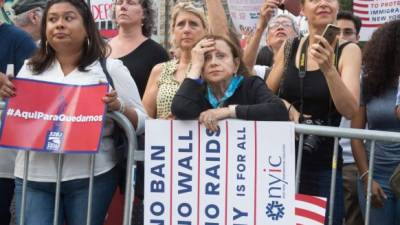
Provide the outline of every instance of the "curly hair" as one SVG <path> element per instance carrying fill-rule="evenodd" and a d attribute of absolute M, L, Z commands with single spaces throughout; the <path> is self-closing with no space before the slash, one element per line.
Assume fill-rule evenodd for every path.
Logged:
<path fill-rule="evenodd" d="M 142 31 L 143 35 L 147 37 L 150 37 L 154 27 L 154 20 L 155 12 L 152 6 L 153 4 L 154 3 L 150 0 L 143 0 L 141 1 L 140 1 L 142 5 L 144 15 Z"/>
<path fill-rule="evenodd" d="M 144 18 L 142 22 L 143 26 L 142 27 L 142 32 L 144 36 L 149 37 L 151 36 L 155 23 L 154 18 L 155 14 L 155 10 L 152 8 L 153 2 L 152 4 L 152 0 L 141 0 L 139 1 L 141 5 L 143 10 Z"/>
<path fill-rule="evenodd" d="M 400 20 L 397 20 L 386 23 L 375 31 L 369 41 L 364 48 L 363 57 L 363 62 L 364 66 L 363 70 L 365 75 L 364 84 L 365 91 L 363 92 L 366 102 L 375 97 L 378 97 L 382 94 L 389 88 L 397 85 L 400 73 Z"/>

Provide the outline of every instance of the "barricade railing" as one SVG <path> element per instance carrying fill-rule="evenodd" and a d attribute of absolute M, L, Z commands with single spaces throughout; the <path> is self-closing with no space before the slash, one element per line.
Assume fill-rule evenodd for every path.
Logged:
<path fill-rule="evenodd" d="M 393 142 L 400 142 L 400 133 L 394 132 L 377 131 L 373 130 L 360 129 L 344 128 L 312 125 L 296 124 L 295 126 L 295 131 L 299 136 L 298 156 L 296 170 L 296 193 L 299 192 L 302 157 L 303 149 L 304 135 L 315 135 L 334 138 L 334 144 L 332 164 L 332 168 L 331 185 L 328 217 L 329 225 L 333 225 L 333 215 L 335 194 L 336 182 L 337 164 L 338 160 L 339 138 L 344 138 L 368 140 L 371 141 L 370 146 L 369 168 L 367 188 L 367 195 L 365 217 L 365 225 L 370 225 L 371 196 L 371 192 L 375 149 L 375 145 L 376 141 Z"/>
<path fill-rule="evenodd" d="M 125 133 L 128 139 L 128 147 L 125 190 L 123 222 L 124 225 L 130 225 L 131 223 L 132 208 L 134 192 L 134 184 L 133 175 L 136 165 L 136 161 L 144 161 L 144 156 L 143 151 L 136 151 L 137 147 L 137 142 L 136 133 L 130 121 L 122 114 L 118 112 L 112 112 L 107 114 L 107 117 L 109 117 L 119 125 Z M 63 162 L 64 158 L 64 154 L 58 154 L 55 200 L 53 224 L 58 225 L 59 218 L 60 196 Z M 28 179 L 30 151 L 24 152 L 25 158 L 24 165 L 23 180 L 21 204 L 21 208 L 19 218 L 19 225 L 23 225 L 25 222 L 26 194 Z M 89 158 L 89 186 L 88 201 L 86 225 L 91 225 L 92 200 L 94 176 L 95 160 L 96 154 L 91 154 Z M 4 110 L 4 103 L 0 103 L 0 107 Z M 55 153 L 47 153 L 51 155 Z"/>
<path fill-rule="evenodd" d="M 395 142 L 400 142 L 400 133 L 360 129 L 345 128 L 322 126 L 313 125 L 295 124 L 295 131 L 299 136 L 298 155 L 296 169 L 296 193 L 299 192 L 302 156 L 303 150 L 304 135 L 315 135 L 334 138 L 333 160 L 330 196 L 328 217 L 329 225 L 333 225 L 333 216 L 336 182 L 337 164 L 338 160 L 339 138 L 361 139 L 371 141 L 370 147 L 369 168 L 367 191 L 366 211 L 365 216 L 365 225 L 369 225 L 371 204 L 371 193 L 375 147 L 376 141 Z M 137 161 L 144 161 L 144 151 L 137 151 L 137 142 L 135 130 L 129 120 L 119 112 L 113 112 L 106 115 L 114 120 L 125 132 L 128 139 L 128 146 L 127 167 L 125 193 L 123 223 L 125 225 L 131 225 L 132 208 L 134 192 L 134 185 L 133 174 Z M 58 159 L 54 219 L 53 224 L 57 225 L 59 214 L 60 193 L 63 158 L 63 154 L 58 154 Z M 25 156 L 23 180 L 21 207 L 19 218 L 20 218 L 20 225 L 24 225 L 24 216 L 25 210 L 27 181 L 29 166 L 29 151 L 25 151 Z M 95 153 L 90 156 L 90 163 L 89 193 L 86 225 L 91 225 L 92 195 L 94 172 Z M 0 109 L 4 109 L 4 102 L 0 102 Z"/>

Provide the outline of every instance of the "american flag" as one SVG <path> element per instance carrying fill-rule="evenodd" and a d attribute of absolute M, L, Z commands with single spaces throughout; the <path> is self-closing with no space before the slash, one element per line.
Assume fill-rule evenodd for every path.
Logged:
<path fill-rule="evenodd" d="M 301 194 L 296 194 L 295 200 L 295 209 L 296 221 L 296 225 L 324 225 L 326 209 L 327 200 L 326 198 L 307 195 Z"/>
<path fill-rule="evenodd" d="M 381 7 L 381 4 L 386 2 L 388 1 L 382 0 L 377 1 L 375 0 L 353 0 L 353 9 L 354 15 L 359 16 L 362 21 L 362 27 L 372 28 L 376 28 L 382 25 L 385 21 L 386 20 L 382 20 L 383 17 L 378 15 L 384 15 L 383 11 L 385 7 Z"/>

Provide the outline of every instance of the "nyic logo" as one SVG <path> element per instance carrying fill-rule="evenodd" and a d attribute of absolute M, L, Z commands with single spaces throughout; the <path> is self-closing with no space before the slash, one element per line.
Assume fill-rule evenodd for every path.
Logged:
<path fill-rule="evenodd" d="M 266 172 L 268 183 L 268 203 L 266 207 L 266 215 L 270 220 L 277 221 L 284 218 L 285 212 L 285 208 L 284 204 L 286 197 L 287 188 L 288 182 L 284 179 L 286 179 L 285 174 L 285 160 L 286 156 L 284 150 L 281 155 L 275 156 L 269 156 L 267 161 L 268 169 L 264 169 L 264 172 Z"/>

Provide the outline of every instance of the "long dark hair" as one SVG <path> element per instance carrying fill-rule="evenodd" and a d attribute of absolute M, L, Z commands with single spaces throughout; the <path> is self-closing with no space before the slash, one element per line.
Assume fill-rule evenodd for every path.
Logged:
<path fill-rule="evenodd" d="M 41 24 L 40 37 L 41 41 L 40 42 L 39 48 L 35 55 L 29 60 L 28 65 L 34 74 L 39 74 L 48 69 L 50 65 L 54 62 L 55 58 L 55 52 L 53 48 L 47 43 L 47 39 L 46 35 L 48 11 L 54 5 L 60 3 L 68 3 L 74 6 L 81 16 L 83 20 L 83 24 L 85 28 L 86 32 L 88 36 L 88 41 L 83 44 L 83 51 L 78 62 L 78 71 L 86 71 L 86 67 L 88 66 L 100 58 L 106 57 L 109 52 L 109 47 L 102 38 L 99 33 L 95 24 L 91 11 L 88 6 L 84 1 L 80 0 L 50 0 L 47 4 L 44 10 Z"/>
<path fill-rule="evenodd" d="M 375 31 L 369 41 L 364 48 L 363 57 L 364 68 L 363 70 L 365 75 L 363 85 L 365 88 L 363 95 L 366 101 L 370 100 L 374 97 L 378 97 L 386 91 L 387 89 L 396 85 L 399 78 L 400 72 L 400 21 L 397 20 L 386 23 Z"/>

